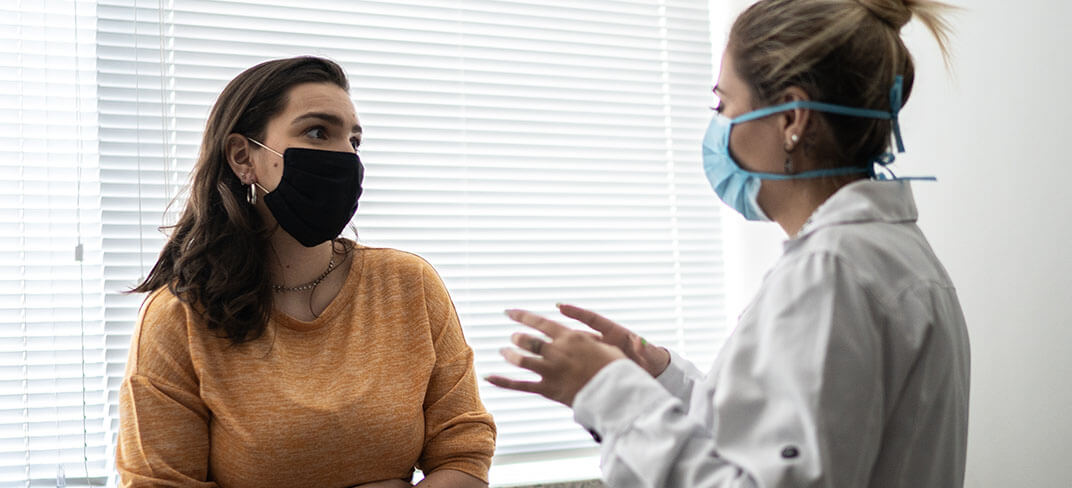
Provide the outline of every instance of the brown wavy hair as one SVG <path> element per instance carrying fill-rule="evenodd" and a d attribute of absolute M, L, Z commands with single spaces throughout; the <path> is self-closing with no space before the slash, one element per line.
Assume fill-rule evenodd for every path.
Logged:
<path fill-rule="evenodd" d="M 800 87 L 813 100 L 852 107 L 890 111 L 890 94 L 896 76 L 901 75 L 904 81 L 902 102 L 906 102 L 914 83 L 914 62 L 900 35 L 901 28 L 915 16 L 933 33 L 947 62 L 949 26 L 941 14 L 954 8 L 939 2 L 927 0 L 761 0 L 748 8 L 737 18 L 730 32 L 728 47 L 734 58 L 734 67 L 752 90 L 753 100 L 760 106 L 775 105 L 788 87 Z M 878 158 L 889 146 L 892 127 L 889 120 L 862 118 L 814 111 L 816 123 L 805 131 L 802 147 L 814 157 L 830 166 L 858 166 Z"/>
<path fill-rule="evenodd" d="M 340 66 L 330 60 L 308 56 L 265 61 L 242 72 L 225 87 L 211 110 L 203 136 L 197 163 L 191 175 L 188 200 L 176 225 L 168 227 L 170 235 L 156 263 L 144 281 L 130 292 L 152 292 L 165 286 L 177 297 L 198 312 L 209 329 L 218 331 L 235 345 L 260 337 L 265 330 L 273 304 L 270 273 L 266 264 L 270 256 L 269 237 L 275 228 L 269 228 L 254 207 L 246 202 L 246 188 L 229 166 L 225 153 L 225 137 L 233 133 L 264 141 L 267 123 L 287 107 L 289 90 L 294 86 L 308 82 L 331 83 L 349 91 L 348 79 Z"/>

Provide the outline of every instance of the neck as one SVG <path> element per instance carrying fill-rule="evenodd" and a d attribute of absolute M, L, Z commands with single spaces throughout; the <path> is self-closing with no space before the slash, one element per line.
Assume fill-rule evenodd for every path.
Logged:
<path fill-rule="evenodd" d="M 777 188 L 773 193 L 782 197 L 771 205 L 773 211 L 768 214 L 770 218 L 779 224 L 790 238 L 795 237 L 808 220 L 821 205 L 842 187 L 853 181 L 861 178 L 853 176 L 843 177 L 807 179 L 782 181 L 770 183 L 779 183 L 785 188 Z"/>
<path fill-rule="evenodd" d="M 285 286 L 297 286 L 313 280 L 320 276 L 327 267 L 333 252 L 333 241 L 327 241 L 312 247 L 305 247 L 279 227 L 270 239 L 273 255 L 268 264 L 273 284 Z"/>
<path fill-rule="evenodd" d="M 806 205 L 799 204 L 791 206 L 784 212 L 775 216 L 771 215 L 771 219 L 778 223 L 789 238 L 795 237 L 811 215 L 819 206 L 822 202 L 809 201 Z"/>

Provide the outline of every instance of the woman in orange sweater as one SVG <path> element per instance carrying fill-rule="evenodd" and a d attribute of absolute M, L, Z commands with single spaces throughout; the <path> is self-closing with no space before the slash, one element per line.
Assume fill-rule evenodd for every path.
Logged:
<path fill-rule="evenodd" d="M 452 302 L 434 269 L 417 256 L 389 249 L 368 248 L 338 237 L 356 210 L 364 172 L 357 151 L 362 135 L 343 70 L 333 62 L 312 56 L 266 62 L 248 69 L 227 85 L 210 113 L 186 207 L 149 276 L 134 291 L 149 292 L 134 333 L 120 399 L 121 426 L 116 458 L 123 486 L 258 487 L 273 486 L 357 487 L 408 487 L 415 467 L 426 473 L 420 487 L 486 487 L 496 427 L 478 397 L 471 349 L 466 344 Z"/>

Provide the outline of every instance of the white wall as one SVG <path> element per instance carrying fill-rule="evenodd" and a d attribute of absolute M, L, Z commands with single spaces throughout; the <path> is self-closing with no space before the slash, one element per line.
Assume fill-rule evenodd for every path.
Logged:
<path fill-rule="evenodd" d="M 1072 5 L 1064 0 L 952 0 L 966 10 L 954 17 L 952 75 L 944 69 L 936 44 L 922 25 L 910 24 L 903 33 L 917 61 L 917 85 L 901 117 L 908 152 L 897 161 L 898 174 L 934 174 L 940 182 L 914 184 L 921 216 L 920 223 L 957 285 L 970 330 L 972 345 L 972 395 L 966 487 L 1072 487 L 1068 456 L 1072 422 L 1072 257 L 1072 188 L 1068 175 L 1072 159 Z M 768 263 L 774 238 L 745 224 L 744 239 L 758 239 L 764 246 L 746 242 L 739 247 L 766 249 L 748 257 L 748 263 Z M 755 264 L 738 272 L 752 283 L 763 270 Z M 731 12 L 738 12 L 751 1 L 732 0 Z"/>

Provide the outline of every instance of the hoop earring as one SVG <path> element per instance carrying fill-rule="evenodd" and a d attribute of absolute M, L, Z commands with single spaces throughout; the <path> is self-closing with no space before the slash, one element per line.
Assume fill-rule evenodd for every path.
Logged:
<path fill-rule="evenodd" d="M 249 186 L 249 191 L 247 195 L 247 200 L 251 206 L 255 206 L 257 202 L 257 198 L 255 186 L 252 182 Z"/>

